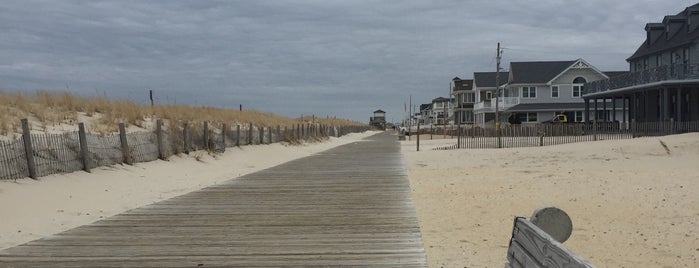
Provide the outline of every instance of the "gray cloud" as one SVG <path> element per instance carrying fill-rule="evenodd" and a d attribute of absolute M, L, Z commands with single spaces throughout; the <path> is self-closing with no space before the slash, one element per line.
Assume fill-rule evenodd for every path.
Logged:
<path fill-rule="evenodd" d="M 473 71 L 494 71 L 495 43 L 502 42 L 505 49 L 504 62 L 532 60 L 562 60 L 582 58 L 603 70 L 624 70 L 628 68 L 624 59 L 632 53 L 644 38 L 643 25 L 648 22 L 661 20 L 664 15 L 675 13 L 692 4 L 688 1 L 643 0 L 639 1 L 468 1 L 367 0 L 361 1 L 322 1 L 318 0 L 264 1 L 4 1 L 0 14 L 0 88 L 12 90 L 66 89 L 85 95 L 99 95 L 145 101 L 147 89 L 154 89 L 159 102 L 235 107 L 239 105 L 288 116 L 307 114 L 329 115 L 366 121 L 374 109 L 385 109 L 391 119 L 398 120 L 403 112 L 403 104 L 411 94 L 416 104 L 447 94 L 450 79 L 455 76 L 470 78 Z"/>

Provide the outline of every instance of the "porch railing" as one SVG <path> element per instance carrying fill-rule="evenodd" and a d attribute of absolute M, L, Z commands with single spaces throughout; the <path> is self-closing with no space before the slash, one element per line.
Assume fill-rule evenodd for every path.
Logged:
<path fill-rule="evenodd" d="M 675 64 L 673 65 L 665 65 L 638 72 L 634 72 L 618 76 L 613 77 L 609 79 L 595 81 L 584 84 L 584 95 L 589 94 L 602 92 L 634 86 L 658 82 L 674 80 L 686 80 L 699 79 L 699 64 Z"/>

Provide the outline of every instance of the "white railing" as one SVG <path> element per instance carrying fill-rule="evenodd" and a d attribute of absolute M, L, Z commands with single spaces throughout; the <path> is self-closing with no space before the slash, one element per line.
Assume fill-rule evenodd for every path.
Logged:
<path fill-rule="evenodd" d="M 502 111 L 503 111 L 516 105 L 520 104 L 520 98 L 518 97 L 502 97 L 500 98 L 499 99 L 498 108 Z M 494 111 L 495 107 L 495 102 L 493 101 L 487 100 L 489 101 L 484 101 L 474 104 L 474 110 L 490 110 Z"/>

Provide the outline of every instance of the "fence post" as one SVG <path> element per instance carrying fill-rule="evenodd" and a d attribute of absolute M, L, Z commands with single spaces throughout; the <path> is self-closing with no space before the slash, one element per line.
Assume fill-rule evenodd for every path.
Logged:
<path fill-rule="evenodd" d="M 276 138 L 277 136 L 276 142 L 279 142 L 281 139 L 281 129 L 279 124 L 276 129 L 276 134 L 277 132 Z"/>
<path fill-rule="evenodd" d="M 273 142 L 272 139 L 272 127 L 270 127 L 272 126 L 268 127 L 268 144 L 271 144 Z"/>
<path fill-rule="evenodd" d="M 227 127 L 225 123 L 222 124 L 221 136 L 222 148 L 223 152 L 225 152 L 226 146 L 226 129 Z"/>
<path fill-rule="evenodd" d="M 189 123 L 185 122 L 183 124 L 183 138 L 184 150 L 185 154 L 189 154 L 190 150 L 189 137 L 188 128 L 188 124 Z"/>
<path fill-rule="evenodd" d="M 240 125 L 238 124 L 236 124 L 236 146 L 240 147 Z"/>
<path fill-rule="evenodd" d="M 670 118 L 670 127 L 669 134 L 675 134 L 675 123 L 674 118 Z"/>
<path fill-rule="evenodd" d="M 78 135 L 79 133 L 79 141 L 81 154 L 81 158 L 83 166 L 83 170 L 87 172 L 90 172 L 89 159 L 89 153 L 87 145 L 84 123 L 82 123 L 82 122 L 78 124 L 79 130 Z"/>
<path fill-rule="evenodd" d="M 259 143 L 260 145 L 264 144 L 264 127 L 261 127 L 257 130 L 259 130 Z"/>
<path fill-rule="evenodd" d="M 420 125 L 418 122 L 417 127 L 417 140 L 416 138 L 417 151 L 419 151 L 420 145 Z"/>
<path fill-rule="evenodd" d="M 592 125 L 593 129 L 593 137 L 594 141 L 597 141 L 597 120 L 595 120 Z"/>
<path fill-rule="evenodd" d="M 251 123 L 249 123 L 248 138 L 248 145 L 252 145 L 253 141 L 253 124 Z"/>
<path fill-rule="evenodd" d="M 22 135 L 24 144 L 25 154 L 28 169 L 30 178 L 37 180 L 37 176 L 36 167 L 34 160 L 33 151 L 31 140 L 31 138 L 28 121 L 27 119 L 21 119 L 21 122 L 23 134 Z"/>
<path fill-rule="evenodd" d="M 164 160 L 165 160 L 163 144 L 162 129 L 162 123 L 161 119 L 157 119 L 156 122 L 156 133 L 157 141 L 158 155 L 159 159 Z"/>
<path fill-rule="evenodd" d="M 209 143 L 209 136 L 208 127 L 208 123 L 206 120 L 204 123 L 203 129 L 203 133 L 204 147 L 207 151 L 210 150 Z"/>
<path fill-rule="evenodd" d="M 119 123 L 119 133 L 122 150 L 123 162 L 129 165 L 133 165 L 133 163 L 130 152 L 127 139 L 124 123 Z"/>

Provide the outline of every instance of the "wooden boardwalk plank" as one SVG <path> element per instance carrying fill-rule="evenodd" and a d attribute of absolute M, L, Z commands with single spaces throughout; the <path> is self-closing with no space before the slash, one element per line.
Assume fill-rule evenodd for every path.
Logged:
<path fill-rule="evenodd" d="M 197 191 L 133 210 L 84 226 L 8 249 L 0 252 L 0 266 L 7 267 L 286 267 L 368 266 L 375 267 L 426 267 L 425 253 L 415 212 L 410 196 L 409 184 L 395 136 L 380 133 L 366 140 L 343 146 Z"/>

